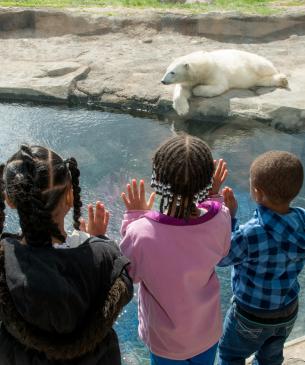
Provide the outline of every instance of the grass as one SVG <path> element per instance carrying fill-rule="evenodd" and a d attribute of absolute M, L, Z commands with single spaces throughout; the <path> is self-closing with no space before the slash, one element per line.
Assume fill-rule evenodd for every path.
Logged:
<path fill-rule="evenodd" d="M 210 4 L 199 3 L 191 4 L 175 4 L 158 0 L 14 0 L 0 0 L 0 6 L 40 7 L 82 7 L 116 7 L 139 8 L 153 8 L 163 10 L 172 10 L 177 9 L 189 11 L 193 13 L 212 11 L 238 11 L 248 13 L 266 14 L 271 14 L 279 12 L 279 8 L 274 8 L 273 5 L 282 5 L 293 6 L 304 5 L 305 0 L 276 1 L 272 0 L 215 0 Z"/>

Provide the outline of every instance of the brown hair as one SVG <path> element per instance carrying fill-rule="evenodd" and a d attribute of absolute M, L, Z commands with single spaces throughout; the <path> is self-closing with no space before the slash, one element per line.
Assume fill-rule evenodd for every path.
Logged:
<path fill-rule="evenodd" d="M 302 164 L 296 155 L 285 151 L 269 151 L 257 157 L 252 164 L 250 168 L 250 177 L 252 186 L 262 190 L 273 203 L 288 203 L 297 196 L 302 186 L 304 174 Z"/>

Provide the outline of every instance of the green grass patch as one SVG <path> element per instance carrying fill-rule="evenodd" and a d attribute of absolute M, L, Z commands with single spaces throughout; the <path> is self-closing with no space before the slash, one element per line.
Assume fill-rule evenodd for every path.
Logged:
<path fill-rule="evenodd" d="M 14 0 L 0 0 L 0 6 L 40 7 L 59 7 L 63 8 L 68 7 L 79 7 L 83 8 L 94 7 L 111 7 L 144 8 L 152 8 L 162 10 L 174 10 L 176 9 L 188 11 L 192 13 L 196 13 L 212 11 L 237 11 L 247 13 L 266 14 L 272 14 L 280 11 L 272 7 L 272 4 L 278 3 L 276 1 L 268 0 L 216 0 L 211 4 L 196 3 L 194 4 L 175 4 L 158 0 Z M 289 2 L 293 3 L 298 3 L 298 0 Z"/>
<path fill-rule="evenodd" d="M 284 1 L 277 1 L 273 3 L 283 6 L 303 6 L 305 5 L 305 1 L 303 0 L 288 0 Z"/>

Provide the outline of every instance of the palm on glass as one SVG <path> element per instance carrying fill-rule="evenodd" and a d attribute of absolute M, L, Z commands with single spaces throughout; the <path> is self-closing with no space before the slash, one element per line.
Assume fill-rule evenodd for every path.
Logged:
<path fill-rule="evenodd" d="M 109 221 L 109 211 L 105 209 L 104 205 L 99 201 L 96 202 L 95 210 L 92 204 L 88 204 L 88 222 L 84 221 L 86 220 L 82 218 L 80 220 L 80 230 L 90 234 L 92 236 L 102 236 L 106 234 L 107 229 Z"/>
<path fill-rule="evenodd" d="M 214 160 L 215 170 L 213 177 L 212 187 L 210 191 L 209 190 L 209 195 L 214 195 L 219 194 L 219 193 L 221 186 L 226 179 L 228 175 L 228 171 L 226 162 L 222 159 L 218 159 L 220 160 Z"/>
<path fill-rule="evenodd" d="M 231 217 L 233 217 L 234 218 L 237 212 L 238 206 L 238 204 L 233 191 L 230 187 L 225 187 L 222 192 L 222 194 L 224 198 L 224 202 L 225 206 L 229 209 Z"/>
<path fill-rule="evenodd" d="M 146 200 L 144 180 L 140 180 L 139 185 L 138 187 L 138 184 L 136 180 L 137 179 L 133 179 L 131 184 L 127 184 L 126 188 L 127 192 L 123 192 L 121 195 L 123 201 L 125 205 L 127 210 L 150 210 L 154 204 L 155 194 L 154 192 L 151 194 L 148 200 Z"/>

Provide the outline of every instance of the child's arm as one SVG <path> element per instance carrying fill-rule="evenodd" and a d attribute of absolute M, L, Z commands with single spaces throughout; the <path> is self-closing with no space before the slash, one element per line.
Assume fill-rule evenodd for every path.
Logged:
<path fill-rule="evenodd" d="M 130 276 L 135 284 L 141 281 L 140 274 L 139 265 L 141 262 L 141 248 L 137 239 L 137 234 L 136 236 L 130 227 L 128 230 L 128 225 L 140 217 L 147 211 L 151 209 L 153 205 L 155 197 L 155 193 L 151 194 L 148 200 L 146 201 L 144 181 L 140 179 L 139 188 L 135 179 L 133 179 L 131 185 L 127 183 L 127 193 L 123 192 L 121 196 L 127 210 L 124 215 L 121 228 L 121 234 L 123 238 L 120 244 L 120 248 L 122 252 L 131 262 L 127 269 Z"/>
<path fill-rule="evenodd" d="M 127 230 L 126 234 L 125 235 L 119 245 L 121 251 L 123 255 L 127 257 L 130 261 L 130 263 L 127 267 L 127 271 L 134 283 L 139 283 L 141 280 L 140 271 L 139 267 L 141 263 L 141 255 L 140 248 L 136 241 L 135 242 L 135 238 L 130 230 Z"/>
<path fill-rule="evenodd" d="M 231 246 L 228 255 L 221 260 L 218 264 L 218 266 L 227 266 L 239 264 L 241 262 L 248 256 L 248 247 L 247 236 L 245 233 L 243 228 L 238 228 L 237 221 L 235 217 L 237 211 L 238 205 L 236 200 L 232 189 L 228 187 L 223 189 L 222 194 L 224 198 L 224 202 L 230 212 L 232 223 L 232 227 Z"/>
<path fill-rule="evenodd" d="M 244 233 L 242 228 L 232 232 L 231 241 L 231 246 L 228 255 L 221 260 L 216 266 L 220 266 L 224 267 L 225 266 L 236 265 L 240 263 L 246 258 L 248 257 L 248 247 L 247 238 Z"/>

